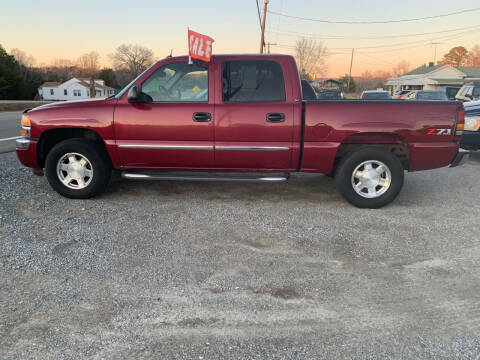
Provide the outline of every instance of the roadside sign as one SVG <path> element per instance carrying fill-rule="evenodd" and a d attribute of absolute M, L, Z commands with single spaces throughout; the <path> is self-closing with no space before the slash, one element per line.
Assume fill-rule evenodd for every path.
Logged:
<path fill-rule="evenodd" d="M 189 55 L 190 59 L 195 59 L 207 62 L 210 62 L 212 51 L 212 45 L 214 41 L 211 37 L 198 33 L 192 30 L 188 29 L 188 37 Z"/>

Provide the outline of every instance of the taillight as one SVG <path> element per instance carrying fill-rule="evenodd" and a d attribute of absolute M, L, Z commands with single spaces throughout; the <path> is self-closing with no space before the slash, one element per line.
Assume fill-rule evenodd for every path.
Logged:
<path fill-rule="evenodd" d="M 457 119 L 455 131 L 455 140 L 457 141 L 461 140 L 460 139 L 463 134 L 465 119 L 465 113 L 464 109 L 460 109 L 457 116 Z"/>

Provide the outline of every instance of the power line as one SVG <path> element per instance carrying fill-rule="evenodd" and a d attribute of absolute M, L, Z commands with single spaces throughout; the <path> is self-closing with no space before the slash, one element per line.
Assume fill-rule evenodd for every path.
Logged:
<path fill-rule="evenodd" d="M 393 52 L 401 52 L 399 51 L 414 49 L 426 46 L 426 45 L 431 45 L 431 39 L 429 40 L 424 39 L 426 40 L 422 40 L 422 43 L 417 45 L 411 46 L 403 46 L 392 49 L 381 50 L 369 51 L 362 51 L 356 52 L 363 55 L 374 54 Z M 465 32 L 463 33 L 450 35 L 441 39 L 445 42 L 457 39 L 465 35 L 478 33 L 478 31 L 473 32 Z M 347 55 L 351 52 L 341 52 L 339 51 L 331 52 L 328 50 L 337 49 L 335 48 L 327 48 L 328 55 Z M 296 45 L 283 44 L 279 44 L 278 47 L 290 50 L 294 50 Z M 356 51 L 361 48 L 355 48 Z M 344 48 L 347 50 L 349 48 Z"/>
<path fill-rule="evenodd" d="M 259 5 L 258 0 L 256 0 L 256 3 L 258 16 L 260 28 L 260 30 L 262 26 L 261 23 L 261 18 L 260 9 Z"/>
<path fill-rule="evenodd" d="M 415 41 L 397 43 L 393 44 L 386 44 L 371 46 L 355 47 L 356 50 L 373 49 L 386 48 L 391 48 L 400 46 L 419 44 L 430 44 L 436 40 L 444 40 L 452 38 L 457 38 L 463 35 L 478 32 L 480 29 L 476 31 L 467 31 L 454 34 L 447 35 L 430 39 L 415 40 Z M 335 50 L 350 50 L 352 47 L 334 47 L 328 49 Z"/>
<path fill-rule="evenodd" d="M 358 25 L 379 24 L 394 23 L 411 22 L 425 20 L 434 19 L 472 12 L 480 11 L 480 7 L 476 8 L 461 10 L 454 12 L 424 17 L 412 18 L 407 19 L 389 20 L 350 21 L 342 20 L 334 20 L 318 19 L 301 17 L 282 13 L 273 11 L 267 11 L 274 15 L 300 20 L 332 24 L 349 24 Z"/>
<path fill-rule="evenodd" d="M 268 32 L 282 35 L 293 36 L 297 37 L 300 36 L 316 39 L 323 40 L 333 40 L 350 39 L 367 40 L 374 39 L 395 38 L 410 37 L 430 35 L 444 33 L 453 32 L 471 29 L 479 28 L 480 24 L 477 25 L 446 30 L 431 32 L 420 33 L 412 34 L 394 35 L 374 36 L 347 36 L 325 35 L 320 35 L 304 33 L 292 31 L 284 31 L 268 30 Z"/>
<path fill-rule="evenodd" d="M 362 52 L 358 52 L 356 53 L 365 56 L 374 60 L 382 62 L 389 65 L 395 66 L 397 65 L 393 63 L 376 57 L 372 56 L 367 53 Z M 377 65 L 379 65 L 378 63 Z"/>

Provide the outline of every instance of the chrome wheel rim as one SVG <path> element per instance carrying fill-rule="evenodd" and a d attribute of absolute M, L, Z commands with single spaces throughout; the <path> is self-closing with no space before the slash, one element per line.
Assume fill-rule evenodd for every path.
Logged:
<path fill-rule="evenodd" d="M 57 175 L 60 181 L 68 188 L 78 190 L 85 188 L 90 184 L 93 178 L 93 168 L 90 161 L 83 155 L 78 153 L 66 153 L 57 161 Z"/>
<path fill-rule="evenodd" d="M 385 164 L 377 160 L 368 160 L 358 165 L 352 173 L 351 182 L 353 188 L 357 194 L 365 198 L 377 198 L 385 193 L 390 187 L 392 178 L 390 170 Z"/>

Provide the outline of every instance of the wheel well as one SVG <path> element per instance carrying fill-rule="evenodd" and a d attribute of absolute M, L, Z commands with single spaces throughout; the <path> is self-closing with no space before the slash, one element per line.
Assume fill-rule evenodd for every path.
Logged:
<path fill-rule="evenodd" d="M 64 140 L 75 138 L 83 138 L 91 141 L 96 143 L 100 145 L 107 151 L 103 139 L 94 131 L 89 129 L 75 128 L 67 128 L 63 129 L 57 129 L 49 130 L 43 133 L 40 138 L 37 147 L 37 154 L 39 166 L 44 167 L 46 158 L 49 152 L 55 145 Z"/>
<path fill-rule="evenodd" d="M 395 134 L 364 133 L 360 134 L 356 134 L 346 138 L 337 151 L 335 158 L 333 172 L 334 172 L 338 164 L 345 155 L 361 147 L 368 146 L 373 146 L 383 148 L 393 153 L 400 161 L 405 170 L 409 170 L 410 162 L 410 154 L 408 144 L 399 136 Z"/>

